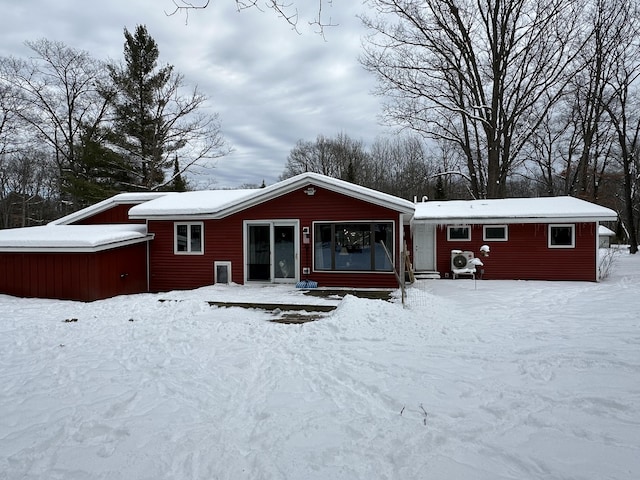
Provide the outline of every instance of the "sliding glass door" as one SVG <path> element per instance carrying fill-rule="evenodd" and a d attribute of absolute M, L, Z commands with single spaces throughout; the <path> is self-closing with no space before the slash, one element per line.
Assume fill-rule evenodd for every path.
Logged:
<path fill-rule="evenodd" d="M 245 228 L 247 268 L 246 277 L 247 281 L 256 281 L 285 283 L 289 282 L 293 283 L 298 280 L 298 227 L 297 222 L 289 222 L 274 221 L 270 222 L 247 222 Z"/>

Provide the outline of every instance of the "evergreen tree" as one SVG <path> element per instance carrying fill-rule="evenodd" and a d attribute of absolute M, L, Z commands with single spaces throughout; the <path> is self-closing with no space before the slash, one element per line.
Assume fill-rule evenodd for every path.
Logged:
<path fill-rule="evenodd" d="M 179 162 L 177 156 L 176 156 L 174 160 L 174 168 L 172 184 L 172 190 L 178 192 L 182 192 L 187 191 L 187 183 L 182 177 L 180 170 Z"/>
<path fill-rule="evenodd" d="M 129 174 L 129 169 L 122 157 L 113 152 L 98 140 L 88 135 L 83 135 L 81 143 L 76 146 L 77 160 L 73 167 L 63 171 L 62 178 L 65 192 L 73 201 L 76 208 L 82 208 L 105 199 L 122 191 L 128 190 L 132 180 Z"/>
<path fill-rule="evenodd" d="M 436 179 L 435 193 L 434 200 L 446 200 L 447 196 L 444 184 L 443 176 L 441 175 L 441 171 L 439 170 L 439 174 Z"/>
<path fill-rule="evenodd" d="M 183 162 L 180 172 L 184 174 L 190 168 L 213 159 L 224 156 L 229 150 L 221 134 L 217 114 L 204 114 L 199 111 L 208 98 L 195 88 L 189 93 L 182 93 L 185 86 L 183 76 L 175 72 L 172 65 L 158 66 L 159 51 L 158 46 L 145 27 L 139 25 L 132 35 L 125 27 L 124 65 L 109 65 L 111 83 L 102 94 L 109 99 L 114 111 L 113 131 L 111 141 L 114 148 L 127 162 L 132 180 L 129 189 L 157 190 L 171 188 L 174 176 L 165 181 L 165 174 L 174 164 L 174 158 L 179 156 Z"/>
<path fill-rule="evenodd" d="M 172 164 L 166 160 L 167 146 L 167 126 L 161 113 L 167 102 L 165 91 L 172 78 L 173 67 L 169 65 L 158 68 L 159 49 L 155 41 L 149 34 L 145 26 L 138 25 L 132 35 L 125 27 L 124 66 L 109 65 L 109 71 L 113 88 L 111 92 L 115 118 L 112 141 L 120 150 L 129 163 L 129 167 L 136 185 L 145 189 L 151 189 L 161 184 L 164 180 L 164 170 Z"/>

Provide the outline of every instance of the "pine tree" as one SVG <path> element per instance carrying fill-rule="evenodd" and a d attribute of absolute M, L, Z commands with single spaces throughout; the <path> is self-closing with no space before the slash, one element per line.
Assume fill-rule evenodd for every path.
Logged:
<path fill-rule="evenodd" d="M 447 196 L 444 184 L 443 177 L 441 174 L 441 171 L 439 171 L 439 175 L 437 176 L 435 190 L 435 200 L 446 200 Z"/>
<path fill-rule="evenodd" d="M 145 189 L 152 189 L 164 181 L 164 170 L 172 164 L 166 157 L 167 131 L 162 111 L 168 101 L 163 94 L 172 77 L 173 67 L 169 65 L 158 68 L 159 49 L 155 41 L 149 34 L 145 26 L 138 25 L 133 35 L 125 27 L 124 66 L 108 66 L 112 84 L 112 99 L 115 115 L 114 129 L 112 141 L 122 152 L 127 159 L 136 185 Z"/>
<path fill-rule="evenodd" d="M 187 185 L 186 181 L 182 177 L 180 171 L 179 161 L 177 155 L 174 160 L 174 168 L 172 186 L 172 190 L 178 192 L 182 192 L 187 191 Z"/>

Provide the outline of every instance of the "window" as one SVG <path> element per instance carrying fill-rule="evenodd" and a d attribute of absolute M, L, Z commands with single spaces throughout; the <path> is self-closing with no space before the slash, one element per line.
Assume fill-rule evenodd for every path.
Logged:
<path fill-rule="evenodd" d="M 314 264 L 316 270 L 337 271 L 392 271 L 392 264 L 385 251 L 385 246 L 391 256 L 394 236 L 393 223 L 377 223 L 359 222 L 357 223 L 315 223 L 314 228 Z"/>
<path fill-rule="evenodd" d="M 568 224 L 564 225 L 549 225 L 548 233 L 548 248 L 575 248 L 575 226 L 572 224 Z"/>
<path fill-rule="evenodd" d="M 231 281 L 231 261 L 214 261 L 214 284 L 229 284 Z"/>
<path fill-rule="evenodd" d="M 505 225 L 484 225 L 483 228 L 483 241 L 508 241 L 508 227 Z"/>
<path fill-rule="evenodd" d="M 179 254 L 203 254 L 203 226 L 202 222 L 198 222 L 194 223 L 175 223 L 175 232 L 174 253 Z"/>
<path fill-rule="evenodd" d="M 469 226 L 447 226 L 447 241 L 471 241 L 471 231 Z"/>

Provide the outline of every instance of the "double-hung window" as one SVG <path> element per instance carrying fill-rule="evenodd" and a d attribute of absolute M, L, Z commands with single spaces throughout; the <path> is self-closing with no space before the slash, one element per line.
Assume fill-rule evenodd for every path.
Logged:
<path fill-rule="evenodd" d="M 189 222 L 187 223 L 175 223 L 174 230 L 175 228 L 174 253 L 177 254 L 204 254 L 203 235 L 203 222 Z"/>
<path fill-rule="evenodd" d="M 393 267 L 385 250 L 393 255 L 394 226 L 392 222 L 363 222 L 341 223 L 323 223 L 314 224 L 314 265 L 316 270 L 327 271 L 392 271 Z"/>

